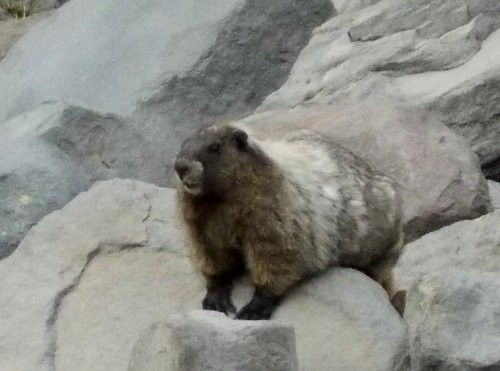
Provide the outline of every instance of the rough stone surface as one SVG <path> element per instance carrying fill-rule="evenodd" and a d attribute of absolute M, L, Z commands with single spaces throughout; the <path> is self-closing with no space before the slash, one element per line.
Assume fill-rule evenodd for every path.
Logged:
<path fill-rule="evenodd" d="M 63 206 L 75 196 L 86 189 L 90 184 L 86 175 L 74 160 L 62 151 L 36 139 L 17 141 L 0 140 L 0 203 L 0 259 L 5 258 L 13 251 L 24 237 L 27 231 L 45 215 Z"/>
<path fill-rule="evenodd" d="M 500 3 L 495 0 L 484 1 L 470 0 L 382 0 L 371 5 L 355 3 L 351 13 L 340 14 L 316 29 L 308 45 L 301 53 L 286 83 L 263 102 L 262 109 L 272 109 L 295 106 L 301 104 L 334 104 L 345 98 L 358 100 L 371 95 L 407 102 L 438 113 L 445 124 L 465 137 L 479 157 L 485 174 L 492 179 L 500 179 L 500 127 L 499 82 L 500 60 Z M 341 0 L 338 9 L 345 10 L 347 4 Z"/>
<path fill-rule="evenodd" d="M 405 318 L 409 325 L 409 334 L 411 365 L 411 370 L 461 371 L 500 370 L 500 288 L 500 274 L 463 270 L 444 270 L 426 276 L 420 280 L 418 284 L 410 293 L 405 314 Z"/>
<path fill-rule="evenodd" d="M 241 122 L 254 130 L 256 135 L 267 137 L 279 137 L 287 130 L 299 128 L 308 128 L 320 131 L 366 160 L 370 165 L 394 178 L 401 187 L 404 200 L 404 218 L 407 240 L 411 240 L 433 230 L 462 219 L 474 218 L 491 210 L 487 183 L 482 174 L 477 156 L 470 150 L 465 140 L 443 125 L 434 115 L 403 105 L 398 105 L 376 100 L 365 100 L 362 104 L 346 102 L 328 107 L 297 108 L 290 110 L 270 111 L 248 117 Z"/>
<path fill-rule="evenodd" d="M 151 371 L 155 370 L 176 371 L 186 370 L 195 371 L 218 370 L 259 371 L 265 370 L 282 371 L 298 371 L 298 365 L 297 356 L 295 348 L 295 336 L 293 326 L 272 321 L 235 321 L 220 312 L 203 311 L 199 310 L 183 315 L 171 316 L 167 322 L 154 324 L 143 332 L 133 349 L 128 371 Z"/>
<path fill-rule="evenodd" d="M 488 183 L 489 192 L 492 205 L 495 209 L 500 209 L 500 183 L 489 180 Z"/>
<path fill-rule="evenodd" d="M 402 288 L 410 289 L 421 277 L 434 272 L 439 272 L 452 268 L 463 270 L 476 270 L 482 272 L 498 272 L 500 268 L 500 211 L 496 210 L 477 219 L 458 222 L 426 235 L 418 240 L 406 245 L 394 271 L 397 281 Z"/>
<path fill-rule="evenodd" d="M 87 192 L 82 193 L 63 208 L 43 218 L 30 232 L 13 254 L 0 262 L 0 285 L 2 314 L 0 318 L 0 369 L 22 371 L 86 370 L 101 371 L 122 371 L 127 368 L 133 347 L 142 332 L 154 323 L 164 321 L 169 315 L 199 309 L 205 291 L 201 280 L 184 253 L 183 239 L 174 218 L 173 191 L 131 180 L 112 180 L 98 183 Z M 297 351 L 301 371 L 324 371 L 325 363 L 331 370 L 386 371 L 406 363 L 406 330 L 403 321 L 392 307 L 383 289 L 361 273 L 347 269 L 336 269 L 295 291 L 277 311 L 275 319 L 292 324 L 296 330 Z M 244 282 L 235 289 L 235 305 L 240 306 L 250 298 L 252 291 Z"/>

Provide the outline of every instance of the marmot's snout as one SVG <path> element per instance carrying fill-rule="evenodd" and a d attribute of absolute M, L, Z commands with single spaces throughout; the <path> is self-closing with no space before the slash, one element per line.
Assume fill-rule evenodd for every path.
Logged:
<path fill-rule="evenodd" d="M 189 169 L 189 166 L 187 161 L 181 160 L 177 160 L 174 165 L 174 168 L 177 173 L 177 174 L 181 180 L 183 179 L 186 173 Z"/>
<path fill-rule="evenodd" d="M 177 158 L 174 165 L 174 170 L 176 171 L 178 178 L 182 183 L 185 191 L 191 194 L 195 195 L 199 195 L 202 189 L 202 185 L 203 165 L 198 161 L 192 161 L 182 158 Z"/>

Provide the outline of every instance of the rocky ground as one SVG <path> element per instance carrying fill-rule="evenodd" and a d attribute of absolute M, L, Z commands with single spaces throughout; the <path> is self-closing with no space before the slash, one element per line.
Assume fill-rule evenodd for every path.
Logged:
<path fill-rule="evenodd" d="M 336 371 L 500 370 L 500 183 L 500 100 L 499 96 L 500 4 L 495 0 L 326 0 L 224 1 L 214 5 L 193 1 L 73 0 L 61 7 L 64 2 L 25 2 L 37 10 L 24 19 L 15 19 L 0 2 L 0 70 L 0 365 L 0 370 L 33 371 L 99 370 L 134 371 L 210 369 Z M 297 288 L 278 309 L 271 322 L 238 322 L 219 314 L 199 310 L 204 285 L 187 258 L 173 206 L 172 161 L 183 137 L 213 120 L 241 119 L 265 136 L 277 136 L 294 127 L 311 127 L 337 140 L 398 182 L 404 196 L 404 217 L 407 244 L 395 270 L 398 284 L 409 291 L 404 319 L 391 306 L 383 289 L 358 271 L 337 267 Z M 248 301 L 252 291 L 244 279 L 235 287 L 234 298 L 238 308 Z"/>

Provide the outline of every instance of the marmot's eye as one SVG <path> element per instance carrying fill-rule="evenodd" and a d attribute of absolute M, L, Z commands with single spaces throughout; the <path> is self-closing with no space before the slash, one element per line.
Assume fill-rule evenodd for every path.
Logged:
<path fill-rule="evenodd" d="M 220 150 L 220 144 L 218 143 L 213 143 L 208 147 L 208 151 L 211 153 L 218 153 Z"/>

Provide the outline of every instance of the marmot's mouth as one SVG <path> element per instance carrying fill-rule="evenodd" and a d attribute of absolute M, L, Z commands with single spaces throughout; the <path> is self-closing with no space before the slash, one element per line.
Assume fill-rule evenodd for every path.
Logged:
<path fill-rule="evenodd" d="M 183 182 L 184 188 L 188 193 L 196 195 L 200 193 L 201 193 L 201 188 L 199 183 L 197 183 Z"/>

